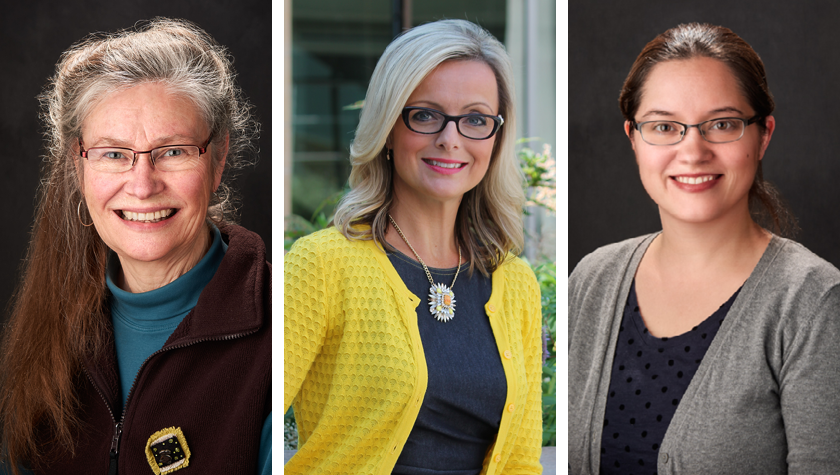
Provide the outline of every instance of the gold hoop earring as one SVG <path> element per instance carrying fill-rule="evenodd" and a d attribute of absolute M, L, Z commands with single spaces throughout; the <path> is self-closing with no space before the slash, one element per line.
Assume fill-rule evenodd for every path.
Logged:
<path fill-rule="evenodd" d="M 85 224 L 82 219 L 80 214 L 81 200 L 80 200 L 77 207 L 77 216 L 80 222 L 83 226 L 88 227 L 92 226 L 95 223 L 91 222 L 90 224 Z"/>

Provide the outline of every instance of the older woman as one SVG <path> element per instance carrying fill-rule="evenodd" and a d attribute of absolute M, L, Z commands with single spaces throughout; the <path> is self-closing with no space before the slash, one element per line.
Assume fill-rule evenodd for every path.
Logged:
<path fill-rule="evenodd" d="M 230 192 L 224 181 L 226 171 L 241 165 L 258 125 L 250 118 L 250 107 L 233 81 L 235 75 L 227 51 L 194 24 L 160 18 L 135 29 L 88 38 L 64 53 L 42 101 L 48 137 L 47 166 L 23 282 L 16 298 L 3 349 L 0 412 L 5 459 L 15 471 L 25 466 L 39 473 L 164 473 L 188 467 L 197 473 L 271 473 L 270 269 L 260 237 L 228 221 Z"/>
<path fill-rule="evenodd" d="M 796 243 L 771 233 L 764 226 L 784 232 L 788 215 L 771 185 L 762 178 L 762 160 L 775 130 L 774 105 L 761 59 L 746 42 L 726 28 L 704 24 L 687 24 L 668 30 L 647 44 L 636 60 L 624 84 L 619 101 L 625 119 L 624 130 L 635 153 L 642 184 L 659 209 L 663 231 L 600 248 L 582 260 L 569 278 L 569 473 L 749 474 L 834 473 L 840 465 L 839 446 L 840 391 L 840 271 Z"/>
<path fill-rule="evenodd" d="M 541 410 L 540 319 L 539 287 L 530 268 L 512 254 L 522 248 L 522 190 L 514 153 L 515 115 L 511 66 L 502 45 L 483 29 L 466 21 L 446 20 L 415 27 L 391 42 L 375 68 L 351 151 L 351 190 L 336 210 L 335 226 L 297 241 L 285 259 L 285 299 L 284 410 L 293 404 L 300 437 L 299 451 L 285 467 L 287 473 L 326 474 L 417 474 L 421 473 L 476 474 L 540 473 Z"/>

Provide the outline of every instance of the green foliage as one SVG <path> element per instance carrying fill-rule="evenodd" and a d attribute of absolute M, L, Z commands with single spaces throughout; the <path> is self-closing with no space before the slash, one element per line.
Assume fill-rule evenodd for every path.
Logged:
<path fill-rule="evenodd" d="M 544 359 L 542 377 L 543 432 L 543 446 L 556 446 L 556 294 L 556 263 L 550 262 L 534 266 L 533 269 L 540 285 L 541 297 L 543 332 L 543 353 Z"/>
<path fill-rule="evenodd" d="M 296 450 L 298 447 L 298 436 L 295 418 L 294 417 L 293 409 L 290 407 L 286 414 L 284 416 L 284 450 Z"/>
<path fill-rule="evenodd" d="M 528 147 L 521 148 L 517 153 L 520 163 L 520 167 L 525 179 L 524 188 L 527 200 L 526 205 L 542 207 L 552 212 L 556 212 L 556 162 L 551 156 L 551 148 L 549 144 L 543 144 L 543 152 L 536 152 Z M 517 144 L 527 143 L 536 140 L 532 138 L 518 139 Z"/>
<path fill-rule="evenodd" d="M 321 202 L 314 212 L 312 217 L 308 220 L 298 215 L 292 214 L 285 217 L 284 226 L 284 250 L 288 251 L 296 240 L 319 230 L 325 229 L 331 225 L 333 219 L 335 207 L 342 197 L 350 190 L 346 187 L 345 189 L 330 196 Z M 325 210 L 331 211 L 328 216 Z"/>

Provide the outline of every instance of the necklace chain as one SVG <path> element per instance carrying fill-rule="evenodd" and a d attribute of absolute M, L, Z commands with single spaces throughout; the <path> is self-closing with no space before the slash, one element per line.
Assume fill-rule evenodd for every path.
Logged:
<path fill-rule="evenodd" d="M 391 215 L 388 213 L 388 218 L 400 236 L 410 249 L 423 267 L 429 281 L 433 287 L 435 284 L 428 268 L 424 262 L 405 236 Z M 449 287 L 452 288 L 459 274 L 462 256 L 460 246 L 458 246 L 458 265 L 456 269 L 456 273 L 452 283 Z"/>

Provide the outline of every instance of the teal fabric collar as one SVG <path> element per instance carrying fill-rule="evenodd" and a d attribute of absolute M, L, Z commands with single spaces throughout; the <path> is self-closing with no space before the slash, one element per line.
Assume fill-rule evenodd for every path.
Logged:
<path fill-rule="evenodd" d="M 176 327 L 182 316 L 195 306 L 201 292 L 215 274 L 224 256 L 228 246 L 222 240 L 220 231 L 212 225 L 213 240 L 209 250 L 197 265 L 176 280 L 160 288 L 148 292 L 133 293 L 122 290 L 113 281 L 120 268 L 119 260 L 115 254 L 110 253 L 106 280 L 107 286 L 111 294 L 110 304 L 112 313 L 117 314 L 125 320 L 139 329 L 151 327 L 158 328 L 169 320 L 178 320 L 173 322 Z"/>

